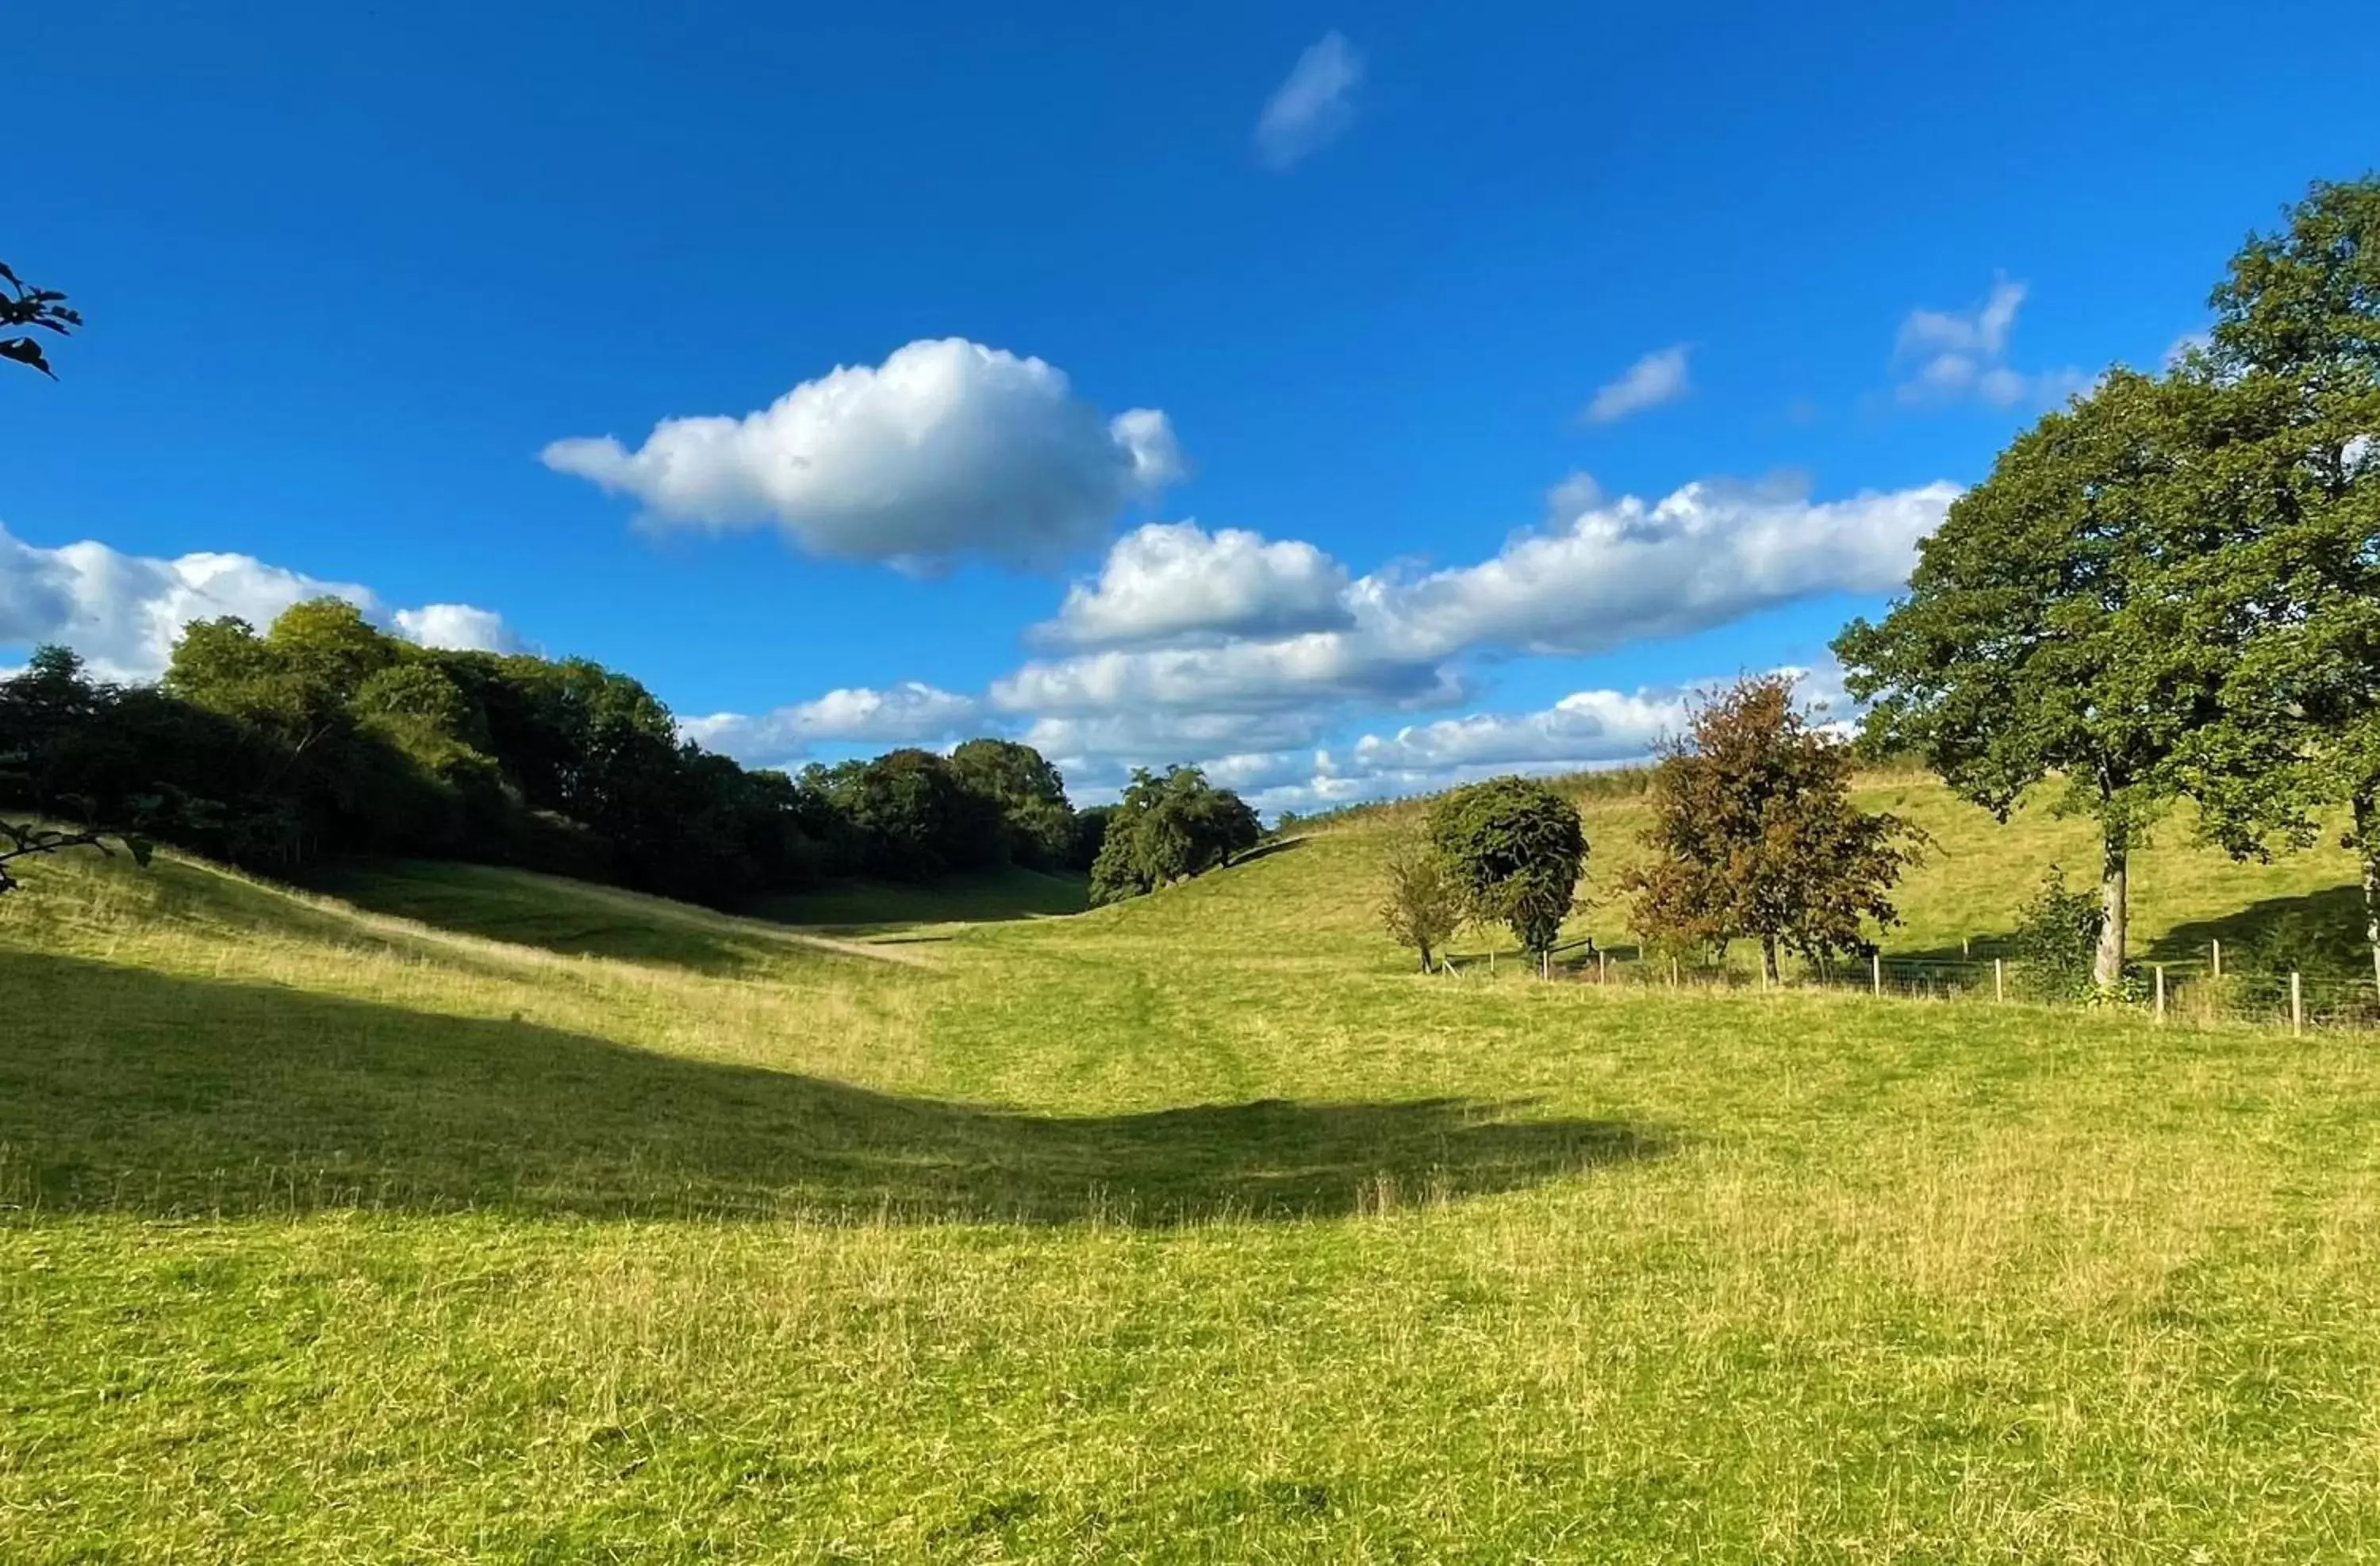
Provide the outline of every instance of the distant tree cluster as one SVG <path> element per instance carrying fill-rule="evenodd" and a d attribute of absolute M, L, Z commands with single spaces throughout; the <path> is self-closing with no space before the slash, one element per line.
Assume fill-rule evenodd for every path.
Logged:
<path fill-rule="evenodd" d="M 0 691 L 0 798 L 90 827 L 148 833 L 260 870 L 286 873 L 332 856 L 363 853 L 451 857 L 523 866 L 722 904 L 848 873 L 917 880 L 1012 864 L 1050 870 L 1088 868 L 1104 816 L 1073 811 L 1057 770 L 1030 747 L 1000 739 L 968 741 L 948 757 L 916 749 L 787 773 L 750 769 L 680 738 L 669 710 L 637 681 L 587 661 L 425 649 L 383 633 L 346 601 L 322 598 L 292 606 L 262 632 L 234 617 L 188 626 L 158 686 L 119 686 L 92 680 L 72 651 L 45 646 Z"/>
<path fill-rule="evenodd" d="M 1122 901 L 1229 864 L 1233 856 L 1256 847 L 1265 835 L 1256 812 L 1235 792 L 1214 786 L 1196 766 L 1174 766 L 1159 777 L 1146 769 L 1135 769 L 1120 803 L 1100 817 L 1100 841 L 1091 867 L 1090 896 L 1094 904 Z"/>
<path fill-rule="evenodd" d="M 2312 841 L 2321 809 L 2343 807 L 2364 870 L 2367 944 L 2380 965 L 2380 178 L 2314 186 L 2279 233 L 2251 238 L 2214 292 L 2212 342 L 2155 376 L 2120 369 L 2017 440 L 1925 544 L 1908 592 L 1879 623 L 1854 622 L 1836 643 L 1852 694 L 1869 701 L 1868 740 L 1921 756 L 1961 795 L 2004 817 L 2035 783 L 2057 778 L 2058 808 L 2095 819 L 2101 839 L 2095 984 L 2111 989 L 2123 980 L 2131 856 L 2176 800 L 2195 800 L 2204 832 L 2237 856 L 2261 856 Z"/>

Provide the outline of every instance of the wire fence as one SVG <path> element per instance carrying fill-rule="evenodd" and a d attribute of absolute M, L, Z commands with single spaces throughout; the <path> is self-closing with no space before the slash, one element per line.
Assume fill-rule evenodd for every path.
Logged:
<path fill-rule="evenodd" d="M 2136 1011 L 2155 1021 L 2182 1024 L 2245 1023 L 2293 1029 L 2380 1029 L 2380 973 L 2357 974 L 2339 970 L 2277 970 L 2244 965 L 2214 941 L 2202 956 L 2134 963 L 2116 992 L 2098 992 L 2007 955 L 1978 955 L 1973 952 L 1856 955 L 1825 967 L 1786 960 L 1779 979 L 1769 980 L 1758 965 L 1676 958 L 1637 946 L 1601 947 L 1584 940 L 1564 943 L 1540 960 L 1508 953 L 1505 960 L 1567 982 L 1682 989 L 1835 989 L 1894 998 L 1997 1004 L 2031 1003 Z M 1463 968 L 1492 966 L 1475 959 Z"/>

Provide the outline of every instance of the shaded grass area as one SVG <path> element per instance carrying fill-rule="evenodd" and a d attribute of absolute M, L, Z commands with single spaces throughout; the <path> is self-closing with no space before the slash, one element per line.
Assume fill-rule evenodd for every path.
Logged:
<path fill-rule="evenodd" d="M 0 1560 L 2269 1560 L 2380 1559 L 2380 1065 L 2364 1039 L 2167 1027 L 2104 1014 L 1822 995 L 1682 994 L 1411 974 L 1369 923 L 1377 832 L 1338 828 L 1122 908 L 948 929 L 924 969 L 805 951 L 721 961 L 714 928 L 672 908 L 547 882 L 537 908 L 417 902 L 443 929 L 185 866 L 44 865 L 0 921 Z M 1990 864 L 1980 834 L 1912 903 L 1938 945 L 2054 844 L 2023 823 Z M 2226 905 L 2221 865 L 2157 912 L 2148 940 L 2209 910 L 2321 893 L 2287 867 Z M 574 914 L 644 944 L 563 955 L 545 919 Z"/>
<path fill-rule="evenodd" d="M 798 951 L 759 921 L 741 920 L 707 909 L 525 871 L 467 864 L 380 861 L 346 863 L 310 875 L 308 886 L 362 908 L 443 929 L 568 955 L 589 955 L 723 973 L 769 968 L 790 959 Z"/>
<path fill-rule="evenodd" d="M 922 885 L 859 879 L 839 881 L 813 890 L 757 900 L 747 911 L 756 917 L 818 929 L 832 934 L 890 935 L 953 923 L 984 923 L 1061 917 L 1083 912 L 1089 905 L 1087 879 L 1012 868 L 998 872 L 953 877 Z"/>
<path fill-rule="evenodd" d="M 1523 1107 L 1433 1099 L 1382 1102 L 1200 1104 L 1126 1115 L 1039 1114 L 886 1094 L 804 1074 L 641 1050 L 522 1022 L 464 1019 L 251 985 L 160 975 L 53 955 L 0 952 L 0 989 L 16 1008 L 59 1021 L 0 1037 L 0 1200 L 38 1211 L 126 1210 L 167 1215 L 289 1214 L 333 1207 L 439 1210 L 468 1206 L 528 1214 L 740 1217 L 770 1214 L 915 1221 L 965 1216 L 1022 1221 L 1157 1223 L 1347 1214 L 1384 1200 L 1461 1198 L 1659 1151 L 1658 1136 L 1633 1127 L 1570 1119 L 1512 1118 Z"/>

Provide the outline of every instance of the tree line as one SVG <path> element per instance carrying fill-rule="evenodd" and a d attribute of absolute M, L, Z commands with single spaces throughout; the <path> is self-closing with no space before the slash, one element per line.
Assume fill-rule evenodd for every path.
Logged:
<path fill-rule="evenodd" d="M 293 605 L 262 631 L 233 616 L 191 623 L 176 641 L 166 674 L 153 686 L 96 681 L 68 649 L 38 648 L 25 671 L 0 683 L 0 797 L 50 816 L 144 841 L 153 836 L 263 873 L 288 874 L 340 855 L 443 857 L 525 867 L 722 906 L 850 874 L 915 881 L 1007 866 L 1075 874 L 1113 863 L 1103 894 L 1122 896 L 1212 867 L 1257 840 L 1254 811 L 1190 768 L 1136 781 L 1121 807 L 1075 809 L 1058 769 L 1030 747 L 1002 738 L 970 738 L 946 756 L 917 748 L 788 771 L 747 768 L 680 737 L 668 708 L 638 681 L 587 660 L 426 649 L 382 632 L 348 602 L 327 597 Z M 48 846 L 79 845 L 89 833 L 67 833 Z"/>

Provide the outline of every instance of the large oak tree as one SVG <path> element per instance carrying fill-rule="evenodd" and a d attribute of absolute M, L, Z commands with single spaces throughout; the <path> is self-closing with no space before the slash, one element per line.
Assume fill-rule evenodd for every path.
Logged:
<path fill-rule="evenodd" d="M 1872 741 L 1921 755 L 1959 794 L 2004 818 L 2031 786 L 2056 777 L 2056 808 L 2094 818 L 2101 832 L 2101 891 L 2107 914 L 2094 979 L 2111 986 L 2123 975 L 2131 854 L 2182 786 L 2181 753 L 2218 715 L 2218 694 L 2239 638 L 2235 605 L 2204 590 L 2206 564 L 2224 544 L 2224 518 L 2199 506 L 2192 492 L 2204 477 L 2195 455 L 2223 414 L 2218 386 L 2190 376 L 2154 378 L 2118 369 L 2068 407 L 2049 414 L 2002 454 L 1988 479 L 1955 502 L 1938 532 L 1924 541 L 1908 591 L 1879 623 L 1855 620 L 1834 643 L 1852 694 L 1871 703 L 1865 722 Z"/>
<path fill-rule="evenodd" d="M 2204 458 L 2204 504 L 2228 523 L 2221 556 L 2205 566 L 2206 591 L 2224 605 L 2239 641 L 2224 685 L 2221 719 L 2203 734 L 2191 758 L 2189 783 L 2213 832 L 2237 854 L 2310 840 L 2319 808 L 2345 806 L 2362 866 L 2367 941 L 2380 972 L 2380 177 L 2315 185 L 2277 233 L 2251 237 L 2213 294 L 2214 341 L 2187 369 L 2228 410 L 2223 440 Z"/>

